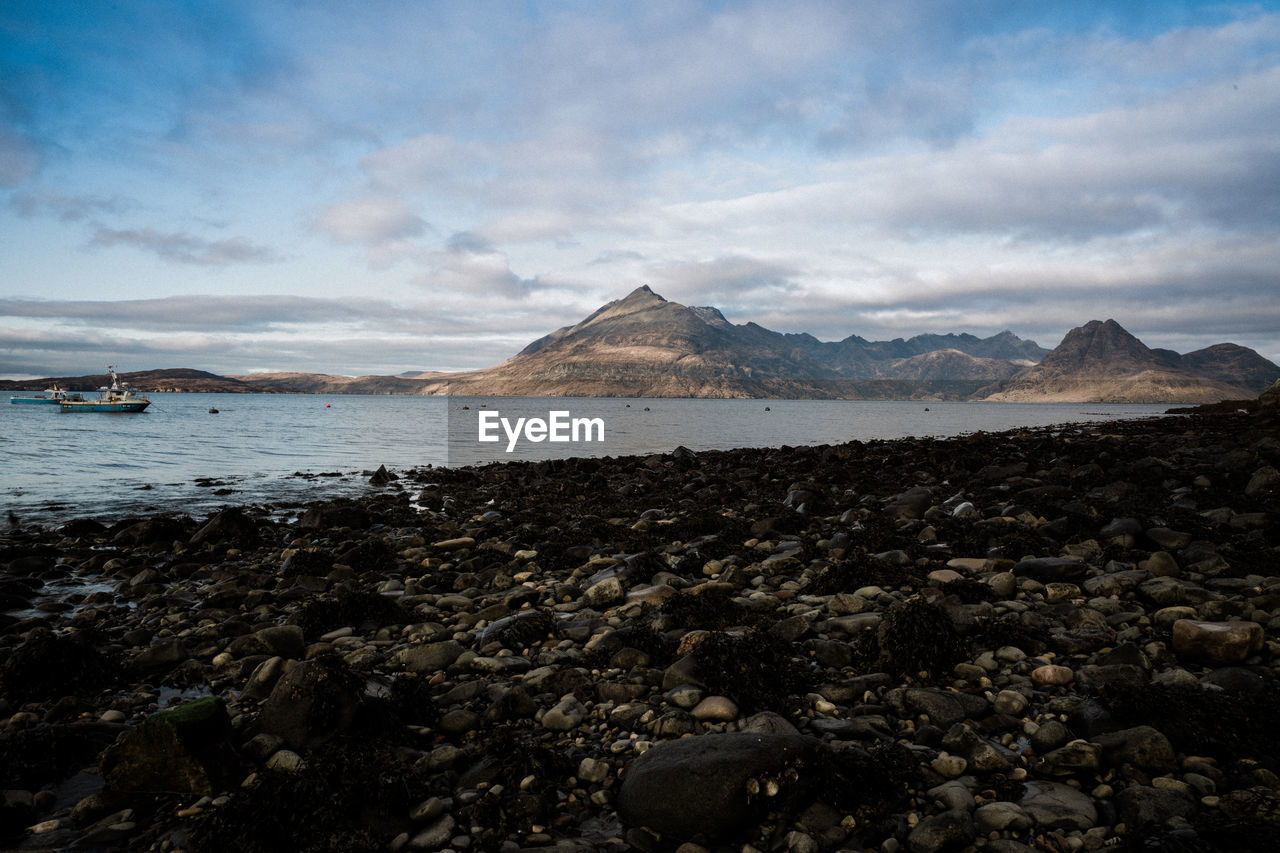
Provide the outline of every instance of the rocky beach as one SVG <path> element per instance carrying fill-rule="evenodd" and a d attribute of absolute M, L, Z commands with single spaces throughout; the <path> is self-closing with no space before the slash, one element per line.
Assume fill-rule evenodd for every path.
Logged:
<path fill-rule="evenodd" d="M 0 541 L 0 849 L 29 851 L 522 850 L 900 851 L 1273 850 L 1280 827 L 1280 528 L 1280 414 L 1265 396 L 1263 405 L 1136 421 L 848 444 L 372 472 L 367 497 L 294 506 L 231 506 L 208 517 L 73 518 L 39 529 L 12 518 Z"/>

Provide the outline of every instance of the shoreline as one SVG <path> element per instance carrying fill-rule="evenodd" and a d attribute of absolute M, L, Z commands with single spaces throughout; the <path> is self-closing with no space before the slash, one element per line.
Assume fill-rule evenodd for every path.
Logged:
<path fill-rule="evenodd" d="M 84 842 L 105 850 L 322 849 L 326 843 L 365 850 L 670 849 L 691 840 L 710 850 L 940 850 L 980 841 L 990 851 L 1180 844 L 1235 851 L 1271 841 L 1279 796 L 1280 717 L 1271 701 L 1280 664 L 1280 429 L 1274 409 L 1246 415 L 1190 415 L 828 445 L 673 453 L 376 472 L 377 490 L 364 497 L 302 504 L 296 522 L 277 522 L 235 505 L 200 521 L 165 512 L 106 525 L 87 519 L 0 535 L 0 604 L 36 618 L 0 620 L 0 848 L 49 851 Z"/>

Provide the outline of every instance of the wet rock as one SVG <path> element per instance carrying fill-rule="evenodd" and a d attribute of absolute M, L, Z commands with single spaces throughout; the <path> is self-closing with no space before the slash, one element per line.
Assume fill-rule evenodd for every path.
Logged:
<path fill-rule="evenodd" d="M 769 807 L 768 782 L 786 781 L 787 772 L 815 752 L 816 741 L 794 735 L 727 733 L 667 741 L 649 750 L 633 763 L 625 776 L 618 798 L 619 813 L 628 824 L 650 828 L 673 840 L 688 839 L 701 835 L 711 839 L 723 838 L 745 824 L 756 810 Z"/>
<path fill-rule="evenodd" d="M 1086 794 L 1065 784 L 1045 781 L 1036 781 L 1027 783 L 1025 792 L 1019 804 L 1040 830 L 1086 831 L 1097 823 L 1097 811 L 1091 798 Z"/>
<path fill-rule="evenodd" d="M 259 716 L 259 724 L 263 731 L 279 736 L 292 749 L 306 749 L 324 742 L 348 728 L 354 720 L 360 704 L 360 688 L 355 678 L 338 663 L 327 660 L 312 660 L 297 664 L 278 680 Z"/>
<path fill-rule="evenodd" d="M 1116 795 L 1115 802 L 1120 818 L 1131 831 L 1153 826 L 1160 827 L 1173 817 L 1189 818 L 1195 814 L 1196 804 L 1192 796 L 1180 790 L 1134 784 L 1127 787 Z"/>
<path fill-rule="evenodd" d="M 1238 663 L 1260 650 L 1264 639 L 1264 630 L 1258 623 L 1238 621 L 1212 622 L 1189 619 L 1180 619 L 1173 624 L 1173 651 L 1181 657 L 1215 665 Z"/>
<path fill-rule="evenodd" d="M 1071 557 L 1041 557 L 1021 560 L 1013 566 L 1012 571 L 1015 576 L 1029 578 L 1045 583 L 1060 581 L 1078 581 L 1083 580 L 1088 567 L 1084 561 Z"/>
<path fill-rule="evenodd" d="M 260 629 L 255 635 L 271 654 L 286 658 L 299 658 L 303 656 L 306 646 L 303 630 L 299 625 L 281 625 Z"/>
<path fill-rule="evenodd" d="M 390 660 L 391 667 L 413 673 L 429 673 L 445 669 L 456 661 L 464 650 L 459 642 L 452 640 L 407 647 L 396 652 Z"/>
<path fill-rule="evenodd" d="M 1075 678 L 1074 671 L 1068 667 L 1059 665 L 1048 664 L 1035 668 L 1030 675 L 1033 683 L 1042 686 L 1058 686 L 1070 684 Z"/>
<path fill-rule="evenodd" d="M 932 491 L 924 486 L 917 486 L 894 496 L 888 503 L 885 510 L 891 517 L 900 519 L 915 518 L 920 518 L 932 503 Z"/>
<path fill-rule="evenodd" d="M 544 714 L 541 722 L 543 727 L 552 731 L 565 732 L 570 731 L 577 727 L 586 716 L 587 712 L 584 706 L 575 698 L 571 696 L 562 700 Z"/>
<path fill-rule="evenodd" d="M 596 608 L 605 607 L 625 600 L 626 591 L 621 580 L 617 577 L 609 577 L 599 581 L 592 585 L 583 593 L 582 600 L 585 606 Z"/>
<path fill-rule="evenodd" d="M 885 698 L 890 704 L 899 705 L 908 715 L 925 714 L 936 726 L 949 727 L 971 716 L 975 717 L 985 715 L 987 708 L 987 703 L 984 697 L 963 693 L 921 688 L 910 688 L 900 691 L 893 691 Z"/>
<path fill-rule="evenodd" d="M 134 523 L 126 527 L 115 534 L 112 539 L 115 544 L 134 546 L 157 544 L 170 544 L 177 540 L 187 540 L 185 520 L 164 516 L 157 516 Z"/>
<path fill-rule="evenodd" d="M 1131 764 L 1143 770 L 1156 774 L 1172 773 L 1177 767 L 1176 756 L 1172 745 L 1167 737 L 1153 726 L 1139 726 L 1133 728 L 1094 735 L 1092 741 L 1100 747 L 1109 765 Z"/>
<path fill-rule="evenodd" d="M 1079 774 L 1091 775 L 1097 772 L 1101 766 L 1100 751 L 1096 745 L 1082 740 L 1077 740 L 1044 754 L 1036 766 L 1038 772 L 1049 777 L 1067 777 Z"/>
<path fill-rule="evenodd" d="M 988 835 L 993 832 L 1003 832 L 1007 830 L 1017 832 L 1030 828 L 1033 824 L 1033 820 L 1020 805 L 1011 802 L 999 801 L 984 804 L 976 809 L 973 814 L 974 827 L 980 835 Z"/>
<path fill-rule="evenodd" d="M 1270 466 L 1264 466 L 1253 473 L 1245 487 L 1244 494 L 1250 497 L 1275 491 L 1280 488 L 1280 471 Z"/>
<path fill-rule="evenodd" d="M 709 696 L 704 698 L 690 711 L 694 719 L 705 722 L 727 722 L 737 719 L 739 712 L 737 704 L 727 697 L 721 696 Z"/>
<path fill-rule="evenodd" d="M 133 665 L 140 669 L 152 669 L 164 667 L 170 667 L 187 659 L 189 654 L 183 641 L 177 637 L 170 637 L 155 642 L 133 659 Z"/>
<path fill-rule="evenodd" d="M 207 543 L 245 549 L 256 547 L 260 541 L 259 524 L 245 514 L 243 510 L 234 507 L 222 511 L 214 515 L 192 535 L 189 544 L 195 546 Z"/>
<path fill-rule="evenodd" d="M 123 792 L 210 794 L 229 781 L 238 769 L 238 762 L 230 746 L 231 727 L 224 703 L 219 697 L 209 697 L 173 709 L 152 714 L 136 727 L 126 730 L 114 744 L 102 753 L 100 760 L 101 773 L 112 791 Z"/>
<path fill-rule="evenodd" d="M 949 849 L 958 849 L 972 841 L 974 833 L 974 825 L 968 811 L 961 809 L 952 809 L 924 818 L 910 833 L 907 840 L 908 849 L 913 853 L 936 853 Z"/>

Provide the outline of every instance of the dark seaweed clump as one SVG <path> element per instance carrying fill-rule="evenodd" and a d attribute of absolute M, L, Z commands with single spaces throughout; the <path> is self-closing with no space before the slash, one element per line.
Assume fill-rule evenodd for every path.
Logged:
<path fill-rule="evenodd" d="M 918 586 L 922 580 L 921 572 L 912 567 L 894 566 L 881 561 L 861 556 L 857 558 L 840 560 L 826 566 L 814 577 L 805 590 L 807 594 L 826 595 L 852 591 L 867 586 L 879 586 L 888 589 L 894 589 L 904 585 Z"/>
<path fill-rule="evenodd" d="M 943 583 L 940 588 L 945 595 L 955 595 L 963 604 L 975 604 L 984 602 L 995 601 L 997 597 L 989 584 L 969 578 L 963 578 Z"/>
<path fill-rule="evenodd" d="M 1043 632 L 1023 623 L 1017 614 L 1006 614 L 996 618 L 980 621 L 969 637 L 971 648 L 995 650 L 1005 646 L 1014 646 L 1030 654 L 1039 654 L 1047 648 Z"/>
<path fill-rule="evenodd" d="M 823 749 L 817 752 L 793 793 L 797 805 L 818 800 L 854 817 L 859 828 L 859 842 L 873 846 L 896 832 L 896 822 L 892 815 L 906 804 L 911 791 L 920 781 L 919 764 L 908 748 L 899 743 L 884 742 L 874 744 L 867 748 Z"/>
<path fill-rule="evenodd" d="M 0 666 L 0 693 L 12 701 L 21 702 L 61 697 L 65 695 L 86 696 L 117 681 L 120 674 L 120 665 L 94 648 L 93 639 L 84 633 L 58 635 L 43 627 L 32 630 L 26 641 L 16 648 Z"/>
<path fill-rule="evenodd" d="M 547 784 L 549 780 L 564 779 L 576 773 L 576 759 L 562 748 L 555 748 L 532 733 L 505 724 L 495 729 L 489 737 L 478 743 L 484 754 L 466 774 L 465 783 L 489 782 L 489 788 L 483 796 L 459 810 L 459 815 L 465 823 L 484 828 L 476 839 L 481 850 L 498 850 L 505 839 L 512 833 L 528 834 L 533 824 L 551 823 L 562 811 L 555 784 Z M 520 782 L 531 774 L 540 782 L 528 790 L 521 790 Z M 492 793 L 499 784 L 501 793 Z"/>
<path fill-rule="evenodd" d="M 663 624 L 673 628 L 698 629 L 716 631 L 723 631 L 733 627 L 751 625 L 756 622 L 755 614 L 751 613 L 732 601 L 729 591 L 712 590 L 701 594 L 679 594 L 664 601 L 658 611 Z"/>
<path fill-rule="evenodd" d="M 308 638 L 314 638 L 340 627 L 349 626 L 360 630 L 369 625 L 378 628 L 388 625 L 405 623 L 408 619 L 402 608 L 395 600 L 377 593 L 350 591 L 342 591 L 336 595 L 311 601 L 302 607 L 295 619 Z"/>
<path fill-rule="evenodd" d="M 892 608 L 881 624 L 876 636 L 880 665 L 892 672 L 912 674 L 924 671 L 937 674 L 948 672 L 966 656 L 966 649 L 953 624 L 946 614 L 923 599 L 914 598 Z"/>
<path fill-rule="evenodd" d="M 1252 694 L 1229 691 L 1189 690 L 1156 685 L 1141 688 L 1113 691 L 1106 700 L 1114 719 L 1121 725 L 1151 725 L 1165 734 L 1179 751 L 1210 756 L 1224 762 L 1253 758 L 1274 771 L 1280 766 L 1280 708 L 1269 691 Z"/>
<path fill-rule="evenodd" d="M 227 805 L 207 812 L 195 823 L 190 840 L 193 851 L 239 850 L 245 853 L 271 853 L 282 849 L 305 853 L 335 853 L 339 851 L 382 851 L 390 837 L 407 828 L 407 814 L 425 795 L 427 779 L 412 768 L 402 763 L 388 744 L 370 743 L 362 733 L 350 738 L 336 739 L 307 754 L 307 771 L 298 775 L 263 773 L 252 790 L 237 790 Z"/>
<path fill-rule="evenodd" d="M 768 710 L 787 711 L 797 700 L 797 694 L 804 695 L 809 673 L 792 656 L 791 644 L 765 633 L 752 630 L 740 635 L 716 631 L 697 644 L 692 651 L 697 675 L 711 692 L 731 697 L 744 711 Z"/>
<path fill-rule="evenodd" d="M 601 669 L 608 668 L 614 655 L 623 648 L 632 648 L 640 651 L 649 657 L 651 666 L 664 666 L 670 663 L 677 649 L 676 642 L 650 628 L 637 626 L 626 626 L 610 632 L 587 653 L 585 661 L 589 667 Z"/>

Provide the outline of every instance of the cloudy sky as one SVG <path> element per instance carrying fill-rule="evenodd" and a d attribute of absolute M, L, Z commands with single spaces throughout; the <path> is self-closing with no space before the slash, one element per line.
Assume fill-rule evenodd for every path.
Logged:
<path fill-rule="evenodd" d="M 0 376 L 19 377 L 182 366 L 231 373 L 286 369 L 350 374 L 486 367 L 644 283 L 673 301 L 720 307 L 729 319 L 836 340 L 855 333 L 876 340 L 927 332 L 1016 333 L 1050 347 L 1086 320 L 1113 318 L 1148 343 L 1184 352 L 1230 340 L 1280 360 L 1280 3 L 1100 2 L 559 2 L 175 2 L 6 0 L 0 7 Z"/>

